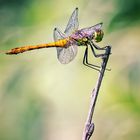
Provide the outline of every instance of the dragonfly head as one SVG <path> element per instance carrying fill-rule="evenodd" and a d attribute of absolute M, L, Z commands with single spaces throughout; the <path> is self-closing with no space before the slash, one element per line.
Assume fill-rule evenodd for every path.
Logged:
<path fill-rule="evenodd" d="M 95 42 L 99 42 L 102 41 L 104 34 L 105 33 L 101 30 L 96 30 L 94 33 L 94 38 Z"/>

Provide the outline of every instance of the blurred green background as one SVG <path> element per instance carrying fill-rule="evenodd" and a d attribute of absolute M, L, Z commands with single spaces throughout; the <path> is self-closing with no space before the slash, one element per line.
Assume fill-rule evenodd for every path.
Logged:
<path fill-rule="evenodd" d="M 94 120 L 96 128 L 92 138 L 90 139 L 103 140 L 140 140 L 140 50 L 140 0 L 92 0 L 32 0 L 0 0 L 0 50 L 7 50 L 15 47 L 24 45 L 45 43 L 53 41 L 53 31 L 54 27 L 60 27 L 61 30 L 64 30 L 71 14 L 75 7 L 79 7 L 79 20 L 80 28 L 91 26 L 100 22 L 104 23 L 103 28 L 105 32 L 104 40 L 99 45 L 101 46 L 112 45 L 112 53 L 107 67 L 112 69 L 111 72 L 106 72 L 101 88 L 94 116 Z M 76 59 L 67 65 L 62 65 L 57 61 L 55 49 L 44 49 L 25 53 L 15 56 L 7 56 L 0 53 L 0 140 L 67 140 L 74 140 L 81 139 L 83 129 L 89 106 L 90 94 L 95 85 L 98 73 L 82 65 L 82 60 L 85 47 L 80 47 Z M 101 61 L 91 57 L 91 61 L 100 63 Z"/>

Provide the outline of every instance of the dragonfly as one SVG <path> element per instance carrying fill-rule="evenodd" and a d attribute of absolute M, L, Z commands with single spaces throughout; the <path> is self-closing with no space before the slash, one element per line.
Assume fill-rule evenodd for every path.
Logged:
<path fill-rule="evenodd" d="M 100 50 L 104 50 L 107 48 L 105 47 L 100 47 L 95 44 L 103 40 L 104 33 L 102 29 L 102 24 L 104 23 L 99 23 L 93 26 L 85 28 L 79 29 L 78 30 L 79 25 L 78 18 L 78 8 L 75 8 L 75 9 L 71 15 L 65 30 L 64 33 L 59 30 L 58 28 L 54 28 L 53 34 L 54 40 L 54 42 L 44 44 L 34 45 L 25 46 L 11 49 L 11 50 L 4 52 L 8 55 L 12 55 L 21 53 L 26 52 L 32 50 L 38 49 L 55 47 L 57 51 L 57 57 L 61 64 L 67 64 L 70 62 L 76 57 L 79 45 L 80 46 L 86 46 L 85 51 L 83 59 L 83 64 L 98 71 L 99 71 L 100 67 L 91 63 L 89 63 L 89 59 L 88 55 L 89 53 L 89 49 L 90 49 L 95 57 L 101 57 L 101 58 L 105 57 L 105 53 L 97 54 L 95 51 L 95 49 Z"/>

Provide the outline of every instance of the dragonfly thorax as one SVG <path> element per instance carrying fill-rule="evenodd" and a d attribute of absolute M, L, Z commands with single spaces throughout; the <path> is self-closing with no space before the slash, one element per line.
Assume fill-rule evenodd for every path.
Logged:
<path fill-rule="evenodd" d="M 78 40 L 76 41 L 78 46 L 86 45 L 88 41 L 88 40 L 85 36 L 85 38 L 76 39 Z"/>
<path fill-rule="evenodd" d="M 80 31 L 82 30 L 80 30 L 71 35 L 71 39 L 74 40 L 75 43 L 79 46 L 86 45 L 88 41 L 88 36 L 84 33 Z"/>

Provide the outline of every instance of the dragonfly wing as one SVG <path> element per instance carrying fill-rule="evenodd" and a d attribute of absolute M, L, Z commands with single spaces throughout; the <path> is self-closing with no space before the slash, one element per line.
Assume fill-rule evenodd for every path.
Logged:
<path fill-rule="evenodd" d="M 77 53 L 77 46 L 75 45 L 71 45 L 73 46 L 69 46 L 69 47 L 57 50 L 57 56 L 59 61 L 63 64 L 67 64 L 72 61 L 75 57 Z"/>
<path fill-rule="evenodd" d="M 70 36 L 74 31 L 78 29 L 79 24 L 78 19 L 78 8 L 76 8 L 73 12 L 69 20 L 65 30 L 64 33 L 66 33 L 67 36 Z"/>
<path fill-rule="evenodd" d="M 66 37 L 67 36 L 63 33 L 57 28 L 55 28 L 54 31 L 53 35 L 54 39 L 54 41 L 59 41 L 57 40 L 62 39 Z M 63 48 L 58 47 L 56 48 L 57 52 L 57 58 L 61 52 L 63 49 Z"/>
<path fill-rule="evenodd" d="M 71 45 L 73 46 L 70 46 L 66 48 L 59 48 L 61 47 L 57 48 L 59 47 L 55 48 L 57 49 L 57 57 L 59 61 L 63 64 L 67 64 L 68 63 L 74 59 L 77 53 L 77 46 L 75 45 Z M 54 40 L 56 41 L 60 39 L 66 38 L 66 35 L 61 32 L 58 28 L 55 28 L 54 31 Z"/>
<path fill-rule="evenodd" d="M 57 40 L 62 39 L 66 37 L 67 36 L 63 33 L 57 28 L 54 29 L 54 34 L 53 35 L 54 37 L 54 41 L 59 41 Z M 58 47 L 56 48 L 57 52 L 57 57 L 60 58 L 58 57 L 61 52 L 63 49 L 63 48 Z"/>
<path fill-rule="evenodd" d="M 63 33 L 57 28 L 55 28 L 54 31 L 53 35 L 54 39 L 54 41 L 59 41 L 57 40 L 62 39 L 66 38 L 66 35 Z"/>
<path fill-rule="evenodd" d="M 86 34 L 93 34 L 96 30 L 100 30 L 102 28 L 102 24 L 104 23 L 99 23 L 95 25 L 87 28 L 83 28 L 82 31 Z"/>

